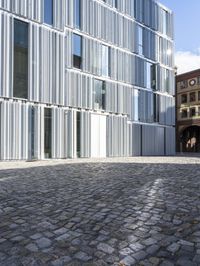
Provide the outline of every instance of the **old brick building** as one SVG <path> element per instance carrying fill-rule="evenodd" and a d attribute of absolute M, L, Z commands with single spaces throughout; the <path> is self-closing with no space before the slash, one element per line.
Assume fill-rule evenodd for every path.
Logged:
<path fill-rule="evenodd" d="M 198 69 L 193 71 L 176 76 L 176 123 L 177 151 L 190 152 L 200 152 L 200 69 Z"/>

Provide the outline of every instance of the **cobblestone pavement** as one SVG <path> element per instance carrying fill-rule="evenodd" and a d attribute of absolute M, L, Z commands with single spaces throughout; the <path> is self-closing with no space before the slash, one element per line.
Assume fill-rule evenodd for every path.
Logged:
<path fill-rule="evenodd" d="M 132 265 L 160 265 L 164 266 L 179 265 L 189 266 L 200 265 L 200 157 L 183 157 L 160 157 L 96 160 L 57 161 L 0 163 L 0 266 L 25 265 L 29 266 L 46 265 L 58 266 L 63 265 L 77 266 Z"/>

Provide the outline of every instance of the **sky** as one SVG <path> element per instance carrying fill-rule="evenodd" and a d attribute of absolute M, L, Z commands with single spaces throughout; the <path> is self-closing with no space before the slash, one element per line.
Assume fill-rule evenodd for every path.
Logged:
<path fill-rule="evenodd" d="M 158 1 L 169 8 L 174 12 L 175 32 L 175 63 L 178 68 L 178 74 L 190 71 L 195 69 L 200 68 L 200 9 L 200 0 L 160 0 Z"/>

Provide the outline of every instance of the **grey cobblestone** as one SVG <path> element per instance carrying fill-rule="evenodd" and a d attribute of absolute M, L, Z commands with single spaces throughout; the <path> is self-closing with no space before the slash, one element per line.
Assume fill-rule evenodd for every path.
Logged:
<path fill-rule="evenodd" d="M 159 157 L 149 158 L 121 158 L 101 160 L 53 161 L 46 161 L 30 163 L 20 162 L 0 163 L 0 265 L 5 266 L 50 265 L 54 266 L 67 265 L 96 266 L 117 265 L 139 265 L 148 266 L 165 265 L 169 266 L 174 265 L 195 266 L 200 265 L 200 201 L 199 196 L 200 186 L 199 171 L 200 157 Z"/>
<path fill-rule="evenodd" d="M 51 240 L 50 240 L 47 238 L 43 237 L 41 238 L 37 240 L 36 239 L 36 244 L 37 244 L 39 248 L 43 249 L 49 247 L 51 244 Z"/>

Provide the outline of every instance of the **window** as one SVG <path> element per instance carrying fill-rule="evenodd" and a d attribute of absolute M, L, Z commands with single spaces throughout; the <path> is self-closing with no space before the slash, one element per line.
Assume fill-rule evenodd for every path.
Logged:
<path fill-rule="evenodd" d="M 51 143 L 52 139 L 52 109 L 48 108 L 45 108 L 44 111 L 44 148 L 45 158 L 51 158 L 52 156 L 52 150 L 51 152 L 52 147 Z"/>
<path fill-rule="evenodd" d="M 194 117 L 196 115 L 196 111 L 195 108 L 190 108 L 190 117 Z"/>
<path fill-rule="evenodd" d="M 82 37 L 76 34 L 73 34 L 73 66 L 76 68 L 81 69 L 82 67 Z"/>
<path fill-rule="evenodd" d="M 191 92 L 193 93 L 190 93 L 190 102 L 192 102 L 196 101 L 196 97 L 195 92 Z"/>
<path fill-rule="evenodd" d="M 13 92 L 13 96 L 19 98 L 23 98 L 27 99 L 28 97 L 28 24 L 21 21 L 15 19 L 14 22 L 14 79 Z"/>
<path fill-rule="evenodd" d="M 105 76 L 110 76 L 110 48 L 108 46 L 102 45 L 102 75 Z"/>
<path fill-rule="evenodd" d="M 118 6 L 118 0 L 116 0 L 112 1 L 114 2 L 114 6 L 117 10 Z"/>
<path fill-rule="evenodd" d="M 183 109 L 181 113 L 181 117 L 183 118 L 187 118 L 187 109 Z"/>
<path fill-rule="evenodd" d="M 74 0 L 74 26 L 79 29 L 81 28 L 81 0 Z"/>
<path fill-rule="evenodd" d="M 200 91 L 198 91 L 198 101 L 200 101 Z"/>
<path fill-rule="evenodd" d="M 100 80 L 95 79 L 94 82 L 94 109 L 101 109 L 105 110 L 105 100 L 106 102 L 105 93 L 106 93 L 105 88 L 105 82 Z"/>
<path fill-rule="evenodd" d="M 81 113 L 79 112 L 77 112 L 77 116 L 76 127 L 76 142 L 77 150 L 76 148 L 77 153 L 77 157 L 80 157 L 81 139 L 81 134 L 80 136 L 81 126 Z"/>
<path fill-rule="evenodd" d="M 33 105 L 31 108 L 31 126 L 30 124 L 31 128 L 31 135 L 30 133 L 31 141 L 31 158 L 34 158 L 35 156 L 34 152 L 35 154 L 35 111 Z"/>
<path fill-rule="evenodd" d="M 159 122 L 159 111 L 160 107 L 159 104 L 160 98 L 159 100 L 159 95 L 154 93 L 153 96 L 153 114 L 154 122 Z"/>
<path fill-rule="evenodd" d="M 187 103 L 187 94 L 183 94 L 182 96 L 181 94 L 181 103 Z"/>
<path fill-rule="evenodd" d="M 162 62 L 163 60 L 163 41 L 162 37 L 159 37 L 158 42 L 157 57 L 159 62 Z"/>
<path fill-rule="evenodd" d="M 188 87 L 188 81 L 186 80 L 179 82 L 180 86 L 180 89 L 184 89 Z"/>
<path fill-rule="evenodd" d="M 53 25 L 53 0 L 44 0 L 44 23 L 51 25 Z"/>
<path fill-rule="evenodd" d="M 163 34 L 167 35 L 167 20 L 168 14 L 166 10 L 163 10 L 162 14 L 163 20 Z"/>
<path fill-rule="evenodd" d="M 165 77 L 164 83 L 165 81 L 165 90 L 168 94 L 170 91 L 170 73 L 168 69 L 165 69 L 165 76 L 164 79 Z"/>
<path fill-rule="evenodd" d="M 139 55 L 143 55 L 143 28 L 140 26 L 138 26 L 138 51 Z"/>
<path fill-rule="evenodd" d="M 147 77 L 146 82 L 146 87 L 150 89 L 156 90 L 156 65 L 154 64 L 152 64 L 148 62 L 146 64 L 146 72 L 147 76 L 145 77 Z"/>

